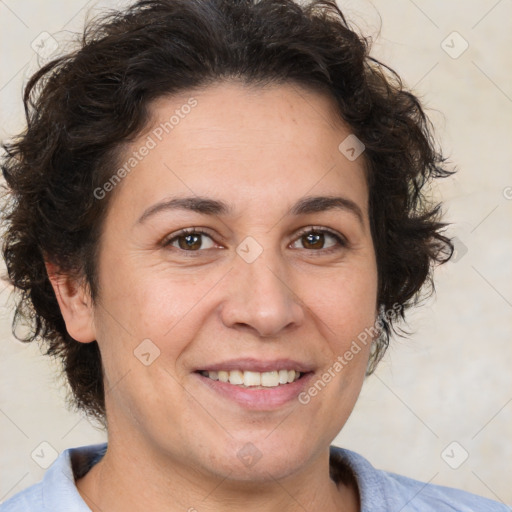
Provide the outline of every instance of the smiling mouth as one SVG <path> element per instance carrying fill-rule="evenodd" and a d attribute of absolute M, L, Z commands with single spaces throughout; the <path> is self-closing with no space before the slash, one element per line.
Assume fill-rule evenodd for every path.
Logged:
<path fill-rule="evenodd" d="M 236 370 L 226 371 L 222 370 L 216 371 L 202 371 L 198 372 L 203 376 L 212 380 L 217 380 L 221 382 L 227 383 L 244 388 L 273 388 L 289 384 L 300 379 L 305 373 L 294 370 L 281 369 L 281 370 L 262 372 Z"/>

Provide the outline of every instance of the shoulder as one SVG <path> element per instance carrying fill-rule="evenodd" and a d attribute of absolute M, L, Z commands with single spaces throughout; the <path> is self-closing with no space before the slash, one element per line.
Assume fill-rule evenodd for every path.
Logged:
<path fill-rule="evenodd" d="M 106 444 L 100 444 L 64 450 L 45 473 L 43 480 L 21 491 L 5 502 L 0 505 L 0 512 L 41 512 L 46 511 L 61 512 L 90 512 L 90 510 L 82 499 L 75 485 L 75 478 L 84 475 L 104 453 L 106 449 Z"/>
<path fill-rule="evenodd" d="M 470 512 L 511 512 L 512 509 L 503 504 L 476 495 L 465 491 L 423 482 L 392 473 L 375 469 L 363 456 L 351 451 L 331 446 L 331 463 L 348 466 L 352 470 L 358 485 L 361 497 L 361 512 L 395 512 L 399 510 L 403 512 L 441 512 L 445 511 Z"/>

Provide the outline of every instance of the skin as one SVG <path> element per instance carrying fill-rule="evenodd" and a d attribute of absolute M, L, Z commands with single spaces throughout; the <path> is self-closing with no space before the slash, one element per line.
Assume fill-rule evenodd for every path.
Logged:
<path fill-rule="evenodd" d="M 312 510 L 359 510 L 358 490 L 343 484 L 336 485 L 329 477 L 329 445 L 346 422 L 360 393 L 369 356 L 369 343 L 305 406 L 295 398 L 276 408 L 252 410 L 210 389 L 194 371 L 211 363 L 242 357 L 265 359 L 289 358 L 312 365 L 312 383 L 318 380 L 364 329 L 374 324 L 376 315 L 377 269 L 368 216 L 368 196 L 363 157 L 350 162 L 337 148 L 351 131 L 333 117 L 334 105 L 330 97 L 289 84 L 252 88 L 232 81 L 160 100 L 151 105 L 155 123 L 125 153 L 140 147 L 154 128 L 167 119 L 193 96 L 198 103 L 115 188 L 102 232 L 98 262 L 99 296 L 93 304 L 84 285 L 47 265 L 69 333 L 82 343 L 98 340 L 104 365 L 109 446 L 104 459 L 76 484 L 82 496 L 93 511 L 255 510 L 278 511 Z M 230 215 L 209 215 L 181 209 L 161 211 L 138 221 L 145 211 L 170 197 L 198 195 L 224 201 L 232 207 Z M 296 200 L 311 195 L 345 197 L 361 210 L 361 218 L 348 209 L 333 209 L 295 216 L 288 213 Z M 193 227 L 209 232 L 192 256 L 178 241 L 165 245 L 180 229 Z M 146 367 L 133 353 L 145 338 L 159 348 L 160 356 Z M 300 230 L 313 227 L 330 229 L 348 240 L 344 247 L 328 234 L 319 243 L 311 242 Z M 264 250 L 251 264 L 235 251 L 248 235 Z M 247 443 L 252 443 L 262 456 L 254 465 L 246 466 L 237 455 Z"/>

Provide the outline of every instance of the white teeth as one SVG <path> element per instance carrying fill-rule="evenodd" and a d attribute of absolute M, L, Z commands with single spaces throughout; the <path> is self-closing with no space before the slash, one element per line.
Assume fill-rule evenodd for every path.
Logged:
<path fill-rule="evenodd" d="M 261 373 L 258 372 L 246 371 L 244 372 L 243 373 L 243 382 L 246 387 L 253 386 L 257 386 L 261 385 Z"/>
<path fill-rule="evenodd" d="M 274 387 L 279 385 L 279 372 L 277 371 L 271 371 L 269 372 L 265 372 L 261 374 L 261 385 L 265 387 Z"/>
<path fill-rule="evenodd" d="M 230 384 L 241 385 L 239 384 L 244 384 L 244 377 L 243 372 L 236 370 L 229 372 L 229 380 Z"/>
<path fill-rule="evenodd" d="M 223 371 L 202 371 L 201 374 L 213 380 L 217 380 L 235 385 L 247 387 L 275 387 L 293 382 L 299 379 L 301 375 L 299 371 L 281 369 L 283 370 L 277 370 L 265 372 L 243 371 L 239 370 Z"/>

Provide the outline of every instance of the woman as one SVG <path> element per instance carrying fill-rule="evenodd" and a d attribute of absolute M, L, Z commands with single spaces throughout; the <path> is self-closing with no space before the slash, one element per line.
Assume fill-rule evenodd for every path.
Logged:
<path fill-rule="evenodd" d="M 65 451 L 46 473 L 44 480 L 5 503 L 0 510 L 131 510 L 315 510 L 372 511 L 507 510 L 504 506 L 465 492 L 426 484 L 377 470 L 356 453 L 329 446 L 352 412 L 365 375 L 372 372 L 384 352 L 393 327 L 430 283 L 433 266 L 448 260 L 453 246 L 443 234 L 439 207 L 428 200 L 423 186 L 450 173 L 433 144 L 429 126 L 418 100 L 401 86 L 398 76 L 370 57 L 366 42 L 350 29 L 334 2 L 316 2 L 303 6 L 284 0 L 165 0 L 140 2 L 89 26 L 80 50 L 47 64 L 30 80 L 25 93 L 28 130 L 7 147 L 2 170 L 10 190 L 4 253 L 11 282 L 22 292 L 17 315 L 34 319 L 32 336 L 46 340 L 50 354 L 60 356 L 77 405 L 106 424 L 109 444 Z"/>

